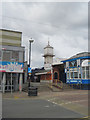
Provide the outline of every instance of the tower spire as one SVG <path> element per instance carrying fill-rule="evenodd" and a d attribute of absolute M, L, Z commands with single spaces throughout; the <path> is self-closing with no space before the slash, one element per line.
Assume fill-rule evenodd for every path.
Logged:
<path fill-rule="evenodd" d="M 50 45 L 49 38 L 48 36 L 48 47 Z"/>
<path fill-rule="evenodd" d="M 49 45 L 49 40 L 48 42 L 48 47 Z"/>

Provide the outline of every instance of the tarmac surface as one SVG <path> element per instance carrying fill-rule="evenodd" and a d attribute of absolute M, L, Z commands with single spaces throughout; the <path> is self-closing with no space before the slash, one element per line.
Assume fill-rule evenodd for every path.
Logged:
<path fill-rule="evenodd" d="M 88 90 L 72 90 L 70 91 L 54 92 L 50 91 L 46 92 L 39 92 L 37 96 L 32 97 L 28 96 L 28 94 L 24 92 L 17 92 L 10 94 L 12 93 L 6 93 L 1 96 L 3 96 L 2 103 L 3 111 L 2 113 L 3 117 L 8 118 L 6 117 L 13 118 L 33 118 L 79 118 L 83 117 L 84 118 L 88 118 Z"/>
<path fill-rule="evenodd" d="M 3 115 L 2 113 L 3 118 L 80 118 L 84 117 L 84 116 L 76 112 L 74 112 L 63 107 L 47 101 L 45 100 L 37 99 L 39 100 L 31 100 L 27 99 L 29 100 L 3 100 Z"/>

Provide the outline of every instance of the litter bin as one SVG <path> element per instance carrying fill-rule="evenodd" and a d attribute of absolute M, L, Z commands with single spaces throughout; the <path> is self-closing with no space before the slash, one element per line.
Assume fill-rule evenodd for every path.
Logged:
<path fill-rule="evenodd" d="M 28 96 L 37 96 L 38 88 L 36 87 L 29 87 L 28 92 Z"/>

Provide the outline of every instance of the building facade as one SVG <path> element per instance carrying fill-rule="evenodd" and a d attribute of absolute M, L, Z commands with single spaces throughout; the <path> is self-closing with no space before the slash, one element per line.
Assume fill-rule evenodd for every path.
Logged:
<path fill-rule="evenodd" d="M 22 38 L 22 33 L 20 32 L 9 30 L 1 29 L 0 32 L 0 72 L 1 76 L 0 83 L 0 90 L 4 92 L 9 91 L 13 91 L 20 90 L 21 92 L 22 88 L 22 85 L 24 81 L 24 79 L 23 74 L 24 74 L 23 70 L 24 64 L 24 60 L 25 48 L 21 46 Z"/>
<path fill-rule="evenodd" d="M 36 75 L 38 79 L 41 79 L 39 81 L 42 83 L 51 83 L 52 81 L 52 74 L 51 70 L 47 70 L 43 69 L 45 70 L 41 70 L 34 74 Z"/>
<path fill-rule="evenodd" d="M 64 71 L 64 64 L 59 64 L 61 63 L 57 64 L 53 64 L 52 67 L 53 81 L 53 83 L 62 83 L 60 82 L 66 83 L 66 75 Z"/>
<path fill-rule="evenodd" d="M 55 59 L 53 60 L 54 55 L 53 52 L 53 47 L 49 45 L 49 41 L 48 44 L 44 49 L 44 69 L 42 70 L 40 70 L 37 72 L 35 74 L 39 80 L 38 81 L 46 83 L 58 83 L 62 82 L 65 83 L 66 81 L 66 75 L 65 77 L 66 74 L 64 72 L 64 66 L 63 62 L 59 62 L 63 59 L 62 58 L 60 59 L 61 58 Z"/>
<path fill-rule="evenodd" d="M 77 55 L 73 56 L 70 58 L 63 61 L 61 62 L 63 62 L 65 66 L 66 78 L 67 78 L 66 82 L 69 84 L 78 84 L 79 86 L 79 84 L 83 86 L 84 85 L 89 85 L 90 83 L 90 52 L 82 52 L 84 53 L 75 54 Z"/>

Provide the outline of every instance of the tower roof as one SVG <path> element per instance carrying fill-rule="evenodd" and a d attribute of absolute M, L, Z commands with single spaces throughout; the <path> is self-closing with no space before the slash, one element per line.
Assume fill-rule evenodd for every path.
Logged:
<path fill-rule="evenodd" d="M 52 45 L 51 47 L 49 42 L 48 40 L 48 44 L 45 48 L 44 46 L 44 49 L 48 48 L 52 48 L 53 49 Z"/>

